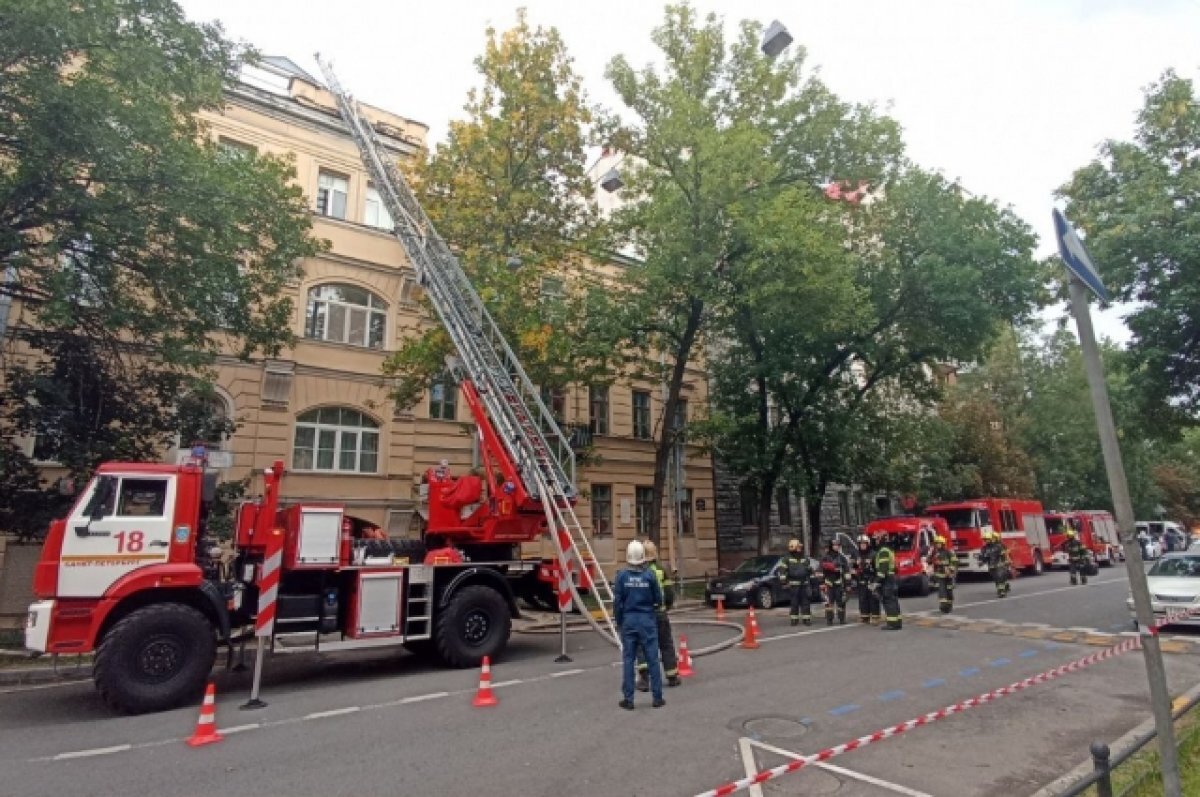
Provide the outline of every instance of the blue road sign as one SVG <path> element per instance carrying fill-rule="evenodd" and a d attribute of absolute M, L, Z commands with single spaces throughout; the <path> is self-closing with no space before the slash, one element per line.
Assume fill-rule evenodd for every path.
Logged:
<path fill-rule="evenodd" d="M 1108 303 L 1109 297 L 1096 268 L 1089 254 L 1073 228 L 1058 210 L 1054 208 L 1053 215 L 1060 254 L 1067 268 L 1103 302 Z"/>

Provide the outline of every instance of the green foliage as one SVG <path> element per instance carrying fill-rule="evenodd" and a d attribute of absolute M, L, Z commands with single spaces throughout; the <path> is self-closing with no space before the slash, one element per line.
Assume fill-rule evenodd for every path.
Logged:
<path fill-rule="evenodd" d="M 455 251 L 486 306 L 535 383 L 555 387 L 605 378 L 618 358 L 615 342 L 618 315 L 603 291 L 581 273 L 587 252 L 604 244 L 604 229 L 591 198 L 594 189 L 586 173 L 585 130 L 592 119 L 579 79 L 557 29 L 531 28 L 522 10 L 515 28 L 501 33 L 489 27 L 484 53 L 475 60 L 483 85 L 469 92 L 465 120 L 452 121 L 447 139 L 427 160 L 410 165 L 414 187 L 430 218 Z M 398 380 L 393 396 L 398 407 L 415 405 L 451 351 L 450 341 L 439 327 L 407 341 L 386 362 L 384 371 Z"/>
<path fill-rule="evenodd" d="M 1068 201 L 1067 216 L 1088 233 L 1087 243 L 1107 285 L 1120 300 L 1138 302 L 1125 319 L 1133 336 L 1130 346 L 1139 370 L 1139 388 L 1145 413 L 1153 413 L 1158 421 L 1178 421 L 1178 409 L 1194 414 L 1200 406 L 1200 226 L 1197 205 L 1200 199 L 1200 109 L 1193 82 L 1168 71 L 1146 91 L 1144 104 L 1137 117 L 1137 131 L 1132 141 L 1105 141 L 1096 160 L 1078 170 L 1059 193 Z"/>
<path fill-rule="evenodd" d="M 11 366 L 6 378 L 6 432 L 49 435 L 58 458 L 80 475 L 101 459 L 150 457 L 178 427 L 174 402 L 222 351 L 275 354 L 290 341 L 291 303 L 280 291 L 298 276 L 297 263 L 323 247 L 309 235 L 311 215 L 289 162 L 269 156 L 223 154 L 196 114 L 222 108 L 224 88 L 253 54 L 223 37 L 219 27 L 190 23 L 171 0 L 99 0 L 82 4 L 63 0 L 0 2 L 0 266 L 10 274 L 0 290 L 21 304 L 20 324 L 8 330 L 33 350 L 25 365 Z"/>

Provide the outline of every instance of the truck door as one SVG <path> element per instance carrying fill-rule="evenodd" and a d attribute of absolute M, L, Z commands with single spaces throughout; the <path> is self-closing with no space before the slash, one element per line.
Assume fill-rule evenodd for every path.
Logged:
<path fill-rule="evenodd" d="M 175 499 L 175 478 L 169 475 L 126 475 L 104 474 L 95 479 L 83 499 L 77 503 L 67 521 L 60 564 L 59 594 L 64 597 L 97 597 L 103 595 L 113 583 L 130 571 L 148 565 L 167 561 L 169 555 L 173 507 Z"/>

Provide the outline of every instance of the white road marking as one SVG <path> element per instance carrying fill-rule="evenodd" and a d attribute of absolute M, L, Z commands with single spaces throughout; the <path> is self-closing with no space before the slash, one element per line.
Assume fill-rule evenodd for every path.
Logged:
<path fill-rule="evenodd" d="M 768 637 L 758 637 L 759 642 L 765 642 L 799 637 L 808 635 L 849 629 L 857 627 L 862 623 L 848 623 L 844 625 L 828 626 L 820 628 L 815 628 L 803 631 L 794 632 Z"/>
<path fill-rule="evenodd" d="M 70 681 L 45 684 L 39 684 L 20 686 L 13 688 L 0 690 L 0 694 L 12 694 L 40 690 L 56 688 L 61 688 L 69 686 L 76 686 L 89 683 L 88 679 L 79 679 Z"/>
<path fill-rule="evenodd" d="M 822 762 L 810 765 L 835 774 L 870 784 L 907 797 L 934 797 L 931 794 L 915 790 L 893 782 L 887 781 L 862 773 L 827 763 Z M 758 770 L 751 747 L 754 746 L 792 760 L 801 760 L 806 757 L 802 754 L 787 750 L 759 741 L 743 737 L 739 741 L 747 777 L 756 774 Z M 754 789 L 758 789 L 757 796 L 761 797 L 762 793 L 761 786 L 756 785 L 751 787 L 750 794 L 755 795 Z"/>
<path fill-rule="evenodd" d="M 450 692 L 439 692 L 431 693 L 403 698 L 392 703 L 380 704 L 385 706 L 390 705 L 402 705 L 421 702 L 429 700 L 437 699 L 449 696 Z M 368 708 L 372 708 L 370 705 Z"/>
<path fill-rule="evenodd" d="M 523 679 L 514 679 L 512 680 L 502 681 L 491 684 L 493 689 L 498 688 L 524 683 Z"/>
<path fill-rule="evenodd" d="M 1024 599 L 1068 591 L 1076 591 L 1097 586 L 1116 585 L 1127 585 L 1127 581 L 1120 579 L 1100 581 L 1080 586 L 1067 586 L 1030 593 L 1012 594 L 1004 598 L 996 598 L 970 603 L 955 605 L 955 611 L 962 609 L 1004 602 L 1008 603 Z"/>
<path fill-rule="evenodd" d="M 62 753 L 54 756 L 52 760 L 65 760 L 83 758 L 111 754 L 126 751 L 133 747 L 129 744 L 124 744 L 115 746 L 109 747 Z"/>
<path fill-rule="evenodd" d="M 311 720 L 339 716 L 349 714 L 356 713 L 362 710 L 359 706 L 352 706 L 343 708 L 324 711 L 311 713 L 301 718 L 304 720 Z"/>
<path fill-rule="evenodd" d="M 550 678 L 555 678 L 579 674 L 585 672 L 585 670 L 576 668 L 578 669 L 574 669 L 556 672 L 550 674 Z"/>
<path fill-rule="evenodd" d="M 238 726 L 234 726 L 229 728 L 218 728 L 218 731 L 222 734 L 226 735 L 259 729 L 263 726 L 259 723 L 251 723 Z"/>

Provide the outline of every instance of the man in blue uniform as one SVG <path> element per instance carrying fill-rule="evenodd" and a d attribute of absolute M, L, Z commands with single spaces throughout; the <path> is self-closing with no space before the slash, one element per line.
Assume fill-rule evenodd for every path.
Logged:
<path fill-rule="evenodd" d="M 648 666 L 654 708 L 665 706 L 659 658 L 656 612 L 663 603 L 663 594 L 655 573 L 644 566 L 646 559 L 644 545 L 635 539 L 627 545 L 626 560 L 630 567 L 617 573 L 614 592 L 614 618 L 620 630 L 622 649 L 623 668 L 621 709 L 632 710 L 634 706 L 635 680 L 635 661 L 639 646 Z"/>

